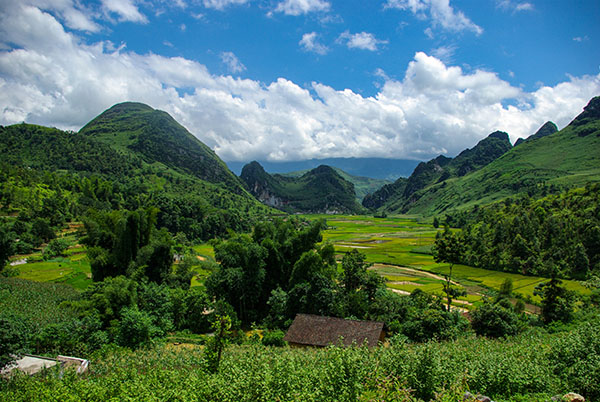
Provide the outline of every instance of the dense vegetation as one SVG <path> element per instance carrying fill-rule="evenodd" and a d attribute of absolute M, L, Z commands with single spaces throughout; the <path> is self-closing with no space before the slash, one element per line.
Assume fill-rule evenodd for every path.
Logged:
<path fill-rule="evenodd" d="M 575 329 L 550 335 L 542 331 L 531 331 L 522 335 L 501 340 L 468 337 L 452 342 L 430 342 L 422 344 L 397 343 L 388 348 L 329 348 L 313 350 L 263 347 L 258 345 L 232 346 L 225 349 L 219 372 L 211 373 L 205 369 L 206 363 L 203 351 L 197 347 L 182 348 L 160 347 L 132 352 L 126 349 L 108 348 L 94 355 L 89 375 L 80 377 L 68 372 L 62 377 L 52 371 L 37 377 L 18 377 L 10 382 L 0 382 L 0 400 L 13 402 L 34 400 L 67 401 L 145 400 L 150 401 L 266 401 L 281 400 L 314 401 L 365 401 L 374 400 L 464 402 L 464 391 L 485 394 L 497 401 L 547 401 L 553 396 L 573 391 L 584 395 L 588 401 L 599 401 L 600 390 L 596 380 L 600 374 L 597 362 L 600 357 L 599 321 L 595 318 Z"/>
<path fill-rule="evenodd" d="M 386 202 L 380 207 L 389 212 L 398 212 L 415 214 L 434 215 L 447 211 L 463 209 L 500 200 L 512 195 L 526 193 L 531 197 L 539 197 L 560 192 L 568 188 L 584 186 L 588 183 L 600 181 L 600 96 L 592 99 L 581 114 L 562 130 L 521 144 L 509 150 L 490 163 L 483 166 L 469 165 L 475 169 L 463 176 L 458 175 L 459 171 L 449 172 L 447 167 L 459 160 L 458 156 L 451 161 L 442 156 L 418 166 L 408 182 L 414 181 L 414 185 L 398 186 L 398 193 L 394 193 L 387 197 L 374 197 Z M 381 204 L 372 204 L 376 207 Z"/>
<path fill-rule="evenodd" d="M 335 169 L 323 165 L 309 171 L 299 177 L 276 175 L 271 175 L 264 170 L 261 165 L 256 162 L 252 162 L 244 167 L 240 177 L 247 185 L 251 193 L 264 203 L 284 211 L 292 213 L 296 212 L 313 213 L 360 213 L 363 209 L 357 202 L 353 184 L 342 177 Z"/>
<path fill-rule="evenodd" d="M 108 211 L 122 209 L 134 210 L 151 207 L 158 208 L 157 223 L 174 234 L 181 232 L 190 240 L 204 240 L 228 234 L 228 230 L 247 231 L 251 228 L 252 218 L 270 212 L 244 190 L 242 184 L 213 153 L 205 154 L 206 147 L 164 113 L 136 104 L 116 105 L 87 126 L 83 133 L 75 134 L 33 125 L 23 124 L 0 128 L 0 208 L 4 214 L 16 216 L 24 223 L 15 226 L 12 218 L 8 229 L 17 238 L 21 238 L 35 219 L 42 218 L 56 231 L 65 221 L 82 218 L 89 209 Z M 132 140 L 131 131 L 120 132 L 118 128 L 123 121 L 128 122 L 124 129 L 135 123 L 141 127 L 137 137 L 144 144 L 124 148 L 123 143 Z M 168 147 L 180 140 L 185 143 L 189 158 L 184 157 L 165 160 L 166 150 L 181 153 Z M 40 242 L 27 235 L 26 243 L 36 247 Z M 202 166 L 189 162 L 191 157 L 205 162 Z M 152 153 L 147 148 L 161 151 Z"/>
<path fill-rule="evenodd" d="M 593 184 L 556 195 L 552 195 L 536 200 L 526 197 L 508 199 L 504 202 L 476 208 L 460 213 L 449 215 L 448 219 L 451 225 L 462 227 L 459 240 L 464 248 L 461 253 L 460 262 L 472 266 L 511 272 L 549 277 L 554 276 L 587 280 L 591 275 L 600 276 L 600 184 Z"/>

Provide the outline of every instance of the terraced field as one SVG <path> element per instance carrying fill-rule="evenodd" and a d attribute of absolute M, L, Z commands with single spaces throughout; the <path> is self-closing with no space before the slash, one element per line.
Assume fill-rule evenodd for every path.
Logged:
<path fill-rule="evenodd" d="M 439 264 L 434 261 L 430 252 L 437 230 L 430 224 L 410 216 L 379 218 L 363 216 L 335 216 L 313 215 L 308 218 L 323 218 L 327 220 L 328 228 L 323 234 L 324 240 L 332 243 L 340 254 L 355 248 L 367 255 L 367 261 L 375 264 L 370 268 L 386 278 L 388 287 L 401 293 L 410 292 L 417 288 L 427 292 L 441 295 L 444 278 L 449 272 L 449 264 Z M 468 295 L 458 299 L 456 305 L 463 307 L 480 302 L 484 294 L 490 294 L 508 278 L 512 279 L 515 293 L 521 293 L 526 300 L 539 301 L 538 297 L 533 295 L 534 288 L 538 284 L 547 280 L 547 278 L 527 276 L 516 274 L 476 268 L 462 265 L 454 265 L 452 273 L 452 279 L 467 289 Z M 576 281 L 564 281 L 564 285 L 569 289 L 586 294 L 589 290 Z"/>

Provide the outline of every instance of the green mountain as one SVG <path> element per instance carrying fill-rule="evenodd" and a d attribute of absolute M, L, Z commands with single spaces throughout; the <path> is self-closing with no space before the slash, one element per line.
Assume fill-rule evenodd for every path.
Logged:
<path fill-rule="evenodd" d="M 391 185 L 385 186 L 363 200 L 363 206 L 376 209 L 385 205 L 385 209 L 394 210 L 402 210 L 409 209 L 411 204 L 416 201 L 415 194 L 429 186 L 446 181 L 451 178 L 462 177 L 487 165 L 511 149 L 508 133 L 497 131 L 482 140 L 473 148 L 464 150 L 454 158 L 449 158 L 442 155 L 427 162 L 421 162 L 415 169 L 408 179 L 401 178 Z"/>
<path fill-rule="evenodd" d="M 550 121 L 548 121 L 535 133 L 526 139 L 519 138 L 514 145 L 515 147 L 526 141 L 530 141 L 550 135 L 558 131 L 557 125 Z"/>
<path fill-rule="evenodd" d="M 242 193 L 243 186 L 237 177 L 229 170 L 224 162 L 209 148 L 190 133 L 167 113 L 141 103 L 125 102 L 114 106 L 102 113 L 82 128 L 79 133 L 85 136 L 93 138 L 127 154 L 134 154 L 149 163 L 159 162 L 166 166 L 213 183 L 224 183 L 229 190 Z"/>
<path fill-rule="evenodd" d="M 489 163 L 464 175 L 442 176 L 447 167 L 441 167 L 438 180 L 429 180 L 420 188 L 407 194 L 407 189 L 401 194 L 395 193 L 381 208 L 391 212 L 418 213 L 429 215 L 437 214 L 445 211 L 465 208 L 497 201 L 516 194 L 525 193 L 531 196 L 541 196 L 566 189 L 600 181 L 600 96 L 590 101 L 581 114 L 562 130 L 549 135 L 539 137 L 533 141 L 526 141 L 511 149 Z M 446 162 L 448 166 L 455 163 L 458 156 L 452 162 Z M 419 165 L 413 174 L 418 174 Z"/>
<path fill-rule="evenodd" d="M 113 106 L 89 123 L 78 133 L 27 124 L 0 127 L 0 164 L 3 174 L 0 183 L 0 209 L 9 214 L 39 216 L 56 224 L 67 219 L 80 219 L 90 207 L 97 210 L 130 209 L 157 207 L 160 211 L 157 218 L 158 226 L 166 228 L 173 233 L 181 232 L 191 239 L 206 239 L 226 234 L 228 229 L 245 230 L 250 228 L 252 218 L 271 211 L 261 204 L 245 189 L 244 185 L 211 150 L 194 137 L 167 114 L 138 103 L 125 103 Z M 53 216 L 59 208 L 62 218 Z"/>
<path fill-rule="evenodd" d="M 390 180 L 351 175 L 339 168 L 332 166 L 332 167 L 340 176 L 354 185 L 357 200 L 361 202 L 367 194 L 371 194 L 383 186 L 394 183 Z M 287 177 L 300 177 L 311 170 L 308 169 L 304 170 L 286 173 L 282 173 L 281 175 Z"/>
<path fill-rule="evenodd" d="M 272 175 L 268 174 L 258 162 L 254 161 L 244 166 L 240 177 L 246 184 L 252 194 L 265 204 L 287 212 L 322 213 L 355 213 L 360 212 L 362 208 L 355 199 L 354 185 L 346 180 L 331 167 L 323 165 L 309 171 L 298 177 L 283 176 L 278 174 Z"/>

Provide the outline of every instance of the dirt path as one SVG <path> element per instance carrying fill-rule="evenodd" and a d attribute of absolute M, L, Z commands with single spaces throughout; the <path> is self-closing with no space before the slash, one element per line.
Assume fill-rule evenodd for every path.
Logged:
<path fill-rule="evenodd" d="M 430 272 L 418 270 L 410 268 L 393 265 L 381 264 L 375 264 L 367 269 L 385 268 L 390 267 L 395 268 L 402 271 L 411 273 L 430 277 L 438 280 L 445 281 L 446 278 L 436 274 Z M 454 285 L 459 285 L 456 281 L 450 281 Z"/>

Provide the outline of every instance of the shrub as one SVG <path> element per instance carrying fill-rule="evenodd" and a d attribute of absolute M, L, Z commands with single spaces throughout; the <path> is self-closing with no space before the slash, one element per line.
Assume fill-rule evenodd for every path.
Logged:
<path fill-rule="evenodd" d="M 284 331 L 278 330 L 274 330 L 276 331 L 271 331 L 265 332 L 262 340 L 262 344 L 266 346 L 274 346 L 281 347 L 286 345 L 286 343 L 283 339 L 285 335 Z"/>
<path fill-rule="evenodd" d="M 486 303 L 471 312 L 472 320 L 471 325 L 474 331 L 479 335 L 491 337 L 495 338 L 502 337 L 509 335 L 514 335 L 522 331 L 525 325 L 518 315 L 513 311 L 512 307 L 504 307 L 498 304 Z"/>

